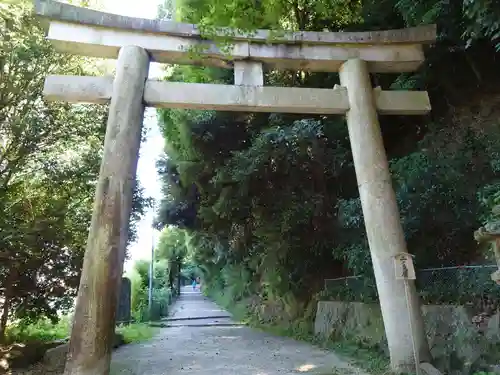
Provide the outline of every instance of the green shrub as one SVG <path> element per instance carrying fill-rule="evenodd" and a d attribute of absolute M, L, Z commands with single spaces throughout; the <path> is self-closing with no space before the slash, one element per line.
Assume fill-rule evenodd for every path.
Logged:
<path fill-rule="evenodd" d="M 18 342 L 49 342 L 55 340 L 67 338 L 70 334 L 69 328 L 70 326 L 70 320 L 69 316 L 63 316 L 58 323 L 53 324 L 48 320 L 41 320 L 35 323 L 27 324 L 19 323 L 9 326 L 7 330 L 7 339 L 9 343 Z M 138 323 L 118 326 L 116 331 L 123 335 L 125 343 L 129 343 L 143 341 L 149 339 L 154 335 L 156 330 L 146 324 Z"/>
<path fill-rule="evenodd" d="M 28 323 L 21 321 L 17 323 L 13 324 L 8 327 L 6 332 L 7 342 L 28 342 L 35 341 L 46 342 L 65 338 L 69 336 L 70 318 L 69 316 L 63 316 L 58 323 L 54 324 L 49 319 L 42 319 L 35 323 Z"/>
<path fill-rule="evenodd" d="M 150 315 L 148 297 L 148 290 L 144 287 L 137 295 L 131 314 L 133 319 L 137 324 L 151 320 L 158 320 L 168 315 L 170 305 L 173 301 L 174 296 L 174 292 L 168 288 L 153 289 L 152 302 L 152 310 Z"/>
<path fill-rule="evenodd" d="M 156 320 L 167 316 L 169 307 L 172 300 L 172 291 L 168 288 L 163 288 L 159 289 L 153 289 L 153 310 L 151 320 Z"/>
<path fill-rule="evenodd" d="M 131 310 L 131 315 L 134 322 L 139 323 L 141 323 L 147 321 L 149 317 L 149 309 L 148 305 L 147 300 L 145 301 L 141 301 L 141 303 L 136 305 L 132 311 Z"/>

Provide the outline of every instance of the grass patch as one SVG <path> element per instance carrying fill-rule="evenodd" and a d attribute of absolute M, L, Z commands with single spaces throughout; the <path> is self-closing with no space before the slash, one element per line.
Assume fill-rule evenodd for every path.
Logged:
<path fill-rule="evenodd" d="M 44 319 L 32 324 L 13 324 L 8 327 L 6 333 L 7 343 L 11 343 L 48 342 L 60 339 L 65 339 L 69 337 L 70 333 L 69 329 L 70 325 L 70 318 L 65 316 L 61 318 L 58 323 L 52 324 L 48 319 Z M 126 343 L 131 343 L 144 341 L 153 337 L 156 333 L 157 329 L 146 324 L 140 323 L 133 323 L 135 324 L 124 325 L 117 327 L 116 332 L 122 334 Z"/>
<path fill-rule="evenodd" d="M 392 374 L 389 371 L 389 359 L 375 348 L 369 347 L 364 347 L 360 344 L 349 340 L 337 341 L 328 340 L 321 345 L 326 348 L 334 351 L 340 355 L 349 359 L 351 363 L 373 374 Z"/>
<path fill-rule="evenodd" d="M 58 323 L 54 324 L 49 319 L 44 319 L 32 324 L 27 324 L 19 323 L 10 325 L 7 327 L 6 334 L 7 343 L 11 343 L 18 342 L 22 343 L 33 342 L 48 342 L 69 337 L 70 318 L 66 316 L 63 316 Z"/>
<path fill-rule="evenodd" d="M 157 328 L 149 326 L 148 324 L 140 323 L 135 323 L 133 324 L 118 326 L 116 331 L 122 335 L 126 344 L 146 341 L 152 338 L 157 332 Z"/>

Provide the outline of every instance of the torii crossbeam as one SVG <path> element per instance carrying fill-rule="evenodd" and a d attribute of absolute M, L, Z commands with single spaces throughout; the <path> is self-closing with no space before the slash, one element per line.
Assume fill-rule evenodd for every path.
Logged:
<path fill-rule="evenodd" d="M 104 151 L 92 220 L 80 283 L 65 375 L 108 375 L 109 370 L 116 305 L 121 278 L 141 134 L 144 106 L 235 111 L 278 112 L 346 115 L 365 223 L 393 369 L 397 371 L 414 371 L 416 366 L 413 345 L 415 341 L 420 361 L 430 360 L 414 282 L 409 281 L 410 305 L 405 295 L 405 284 L 396 279 L 393 256 L 407 252 L 377 114 L 400 115 L 419 115 L 428 113 L 431 109 L 427 93 L 411 91 L 385 91 L 371 86 L 369 73 L 414 72 L 424 61 L 423 44 L 435 42 L 436 30 L 434 25 L 409 29 L 359 33 L 305 32 L 291 32 L 270 40 L 271 31 L 259 30 L 251 36 L 234 34 L 231 52 L 225 55 L 214 42 L 203 39 L 196 25 L 165 21 L 139 19 L 104 13 L 48 0 L 35 0 L 37 14 L 48 22 L 48 37 L 58 51 L 102 58 L 117 58 L 116 77 L 47 76 L 44 92 L 47 99 L 73 102 L 110 103 Z M 165 63 L 198 64 L 234 69 L 234 85 L 178 83 L 147 80 L 150 61 Z M 272 68 L 332 72 L 339 72 L 341 85 L 330 89 L 266 87 L 263 83 L 263 65 Z M 417 328 L 412 341 L 412 326 Z M 200 51 L 195 55 L 190 51 L 194 48 Z"/>

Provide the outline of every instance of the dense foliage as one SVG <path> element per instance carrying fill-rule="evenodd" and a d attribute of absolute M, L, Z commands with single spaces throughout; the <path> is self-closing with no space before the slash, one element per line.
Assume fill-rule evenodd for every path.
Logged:
<path fill-rule="evenodd" d="M 167 157 L 158 166 L 164 181 L 165 196 L 159 216 L 159 225 L 172 224 L 188 230 L 188 252 L 203 271 L 205 281 L 212 289 L 223 290 L 234 300 L 252 297 L 265 304 L 280 303 L 289 315 L 296 313 L 322 288 L 324 279 L 353 274 L 362 275 L 368 291 L 373 284 L 370 260 L 346 127 L 343 119 L 336 116 L 308 116 L 281 114 L 215 113 L 211 111 L 175 110 L 159 110 Z M 250 32 L 258 28 L 270 28 L 274 30 L 363 30 L 397 28 L 437 22 L 439 35 L 437 44 L 427 51 L 428 61 L 416 74 L 374 75 L 374 83 L 386 89 L 427 89 L 433 104 L 433 114 L 425 118 L 391 116 L 380 119 L 409 250 L 416 255 L 417 268 L 485 262 L 484 253 L 476 245 L 472 234 L 489 211 L 488 197 L 498 192 L 500 132 L 496 107 L 500 101 L 498 87 L 500 73 L 496 67 L 498 35 L 498 4 L 487 1 L 396 0 L 376 1 L 329 0 L 217 1 L 184 0 L 176 10 L 176 19 L 200 24 L 207 36 L 213 36 L 214 27 L 227 26 Z M 266 85 L 331 88 L 338 80 L 337 74 L 266 71 Z M 167 79 L 175 81 L 232 83 L 232 72 L 213 68 L 177 66 Z"/>
<path fill-rule="evenodd" d="M 126 276 L 131 280 L 131 308 L 133 317 L 135 321 L 140 322 L 150 319 L 158 319 L 167 315 L 168 311 L 168 307 L 180 290 L 182 276 L 181 271 L 187 255 L 185 232 L 179 229 L 166 227 L 162 230 L 156 247 L 154 250 L 152 301 L 151 311 L 149 311 L 149 303 L 148 296 L 150 280 L 150 261 L 143 260 L 139 260 L 135 262 L 132 270 L 128 272 Z"/>
<path fill-rule="evenodd" d="M 57 320 L 57 313 L 71 307 L 78 283 L 92 210 L 93 198 L 98 175 L 105 130 L 107 110 L 106 106 L 76 105 L 49 103 L 43 99 L 42 93 L 45 76 L 49 74 L 98 74 L 96 64 L 85 59 L 57 54 L 45 38 L 45 33 L 31 12 L 31 1 L 16 1 L 0 3 L 0 234 L 0 302 L 1 310 L 0 340 L 9 318 L 35 320 L 44 316 Z M 141 216 L 148 202 L 143 199 L 141 190 L 138 186 L 134 195 L 134 209 L 129 240 L 135 239 L 135 223 Z"/>
<path fill-rule="evenodd" d="M 172 300 L 173 295 L 168 283 L 168 268 L 165 261 L 154 262 L 154 273 L 152 295 L 152 305 L 150 311 L 149 300 L 149 275 L 150 261 L 140 260 L 135 262 L 133 269 L 125 274 L 131 281 L 131 312 L 133 320 L 137 322 L 143 322 L 158 319 L 167 315 L 169 306 Z"/>

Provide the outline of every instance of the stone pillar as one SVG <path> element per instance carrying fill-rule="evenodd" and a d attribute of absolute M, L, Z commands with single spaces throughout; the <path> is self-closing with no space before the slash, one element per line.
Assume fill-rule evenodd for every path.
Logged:
<path fill-rule="evenodd" d="M 250 61 L 235 61 L 234 66 L 234 82 L 237 86 L 241 85 L 246 86 L 259 86 L 259 87 L 264 85 L 263 78 L 263 67 L 262 63 L 258 62 Z"/>
<path fill-rule="evenodd" d="M 143 99 L 144 86 L 148 75 L 150 58 L 144 49 L 133 46 L 121 48 L 118 59 L 104 145 L 104 151 L 97 188 L 91 225 L 84 260 L 71 335 L 69 351 L 64 375 L 108 375 L 109 371 L 116 316 L 116 307 L 122 276 L 129 225 L 129 220 L 138 159 L 144 110 Z"/>
<path fill-rule="evenodd" d="M 405 240 L 395 196 L 392 186 L 388 163 L 377 115 L 372 87 L 366 62 L 359 59 L 345 61 L 340 70 L 341 85 L 347 88 L 350 108 L 347 114 L 347 123 L 360 196 L 370 250 L 389 349 L 392 369 L 398 372 L 415 372 L 415 362 L 410 321 L 412 318 L 416 333 L 416 340 L 420 361 L 429 361 L 430 357 L 419 301 L 414 282 L 409 281 L 409 295 L 411 299 L 412 315 L 410 313 L 406 298 L 404 281 L 396 280 L 393 256 L 402 252 L 407 252 Z"/>

